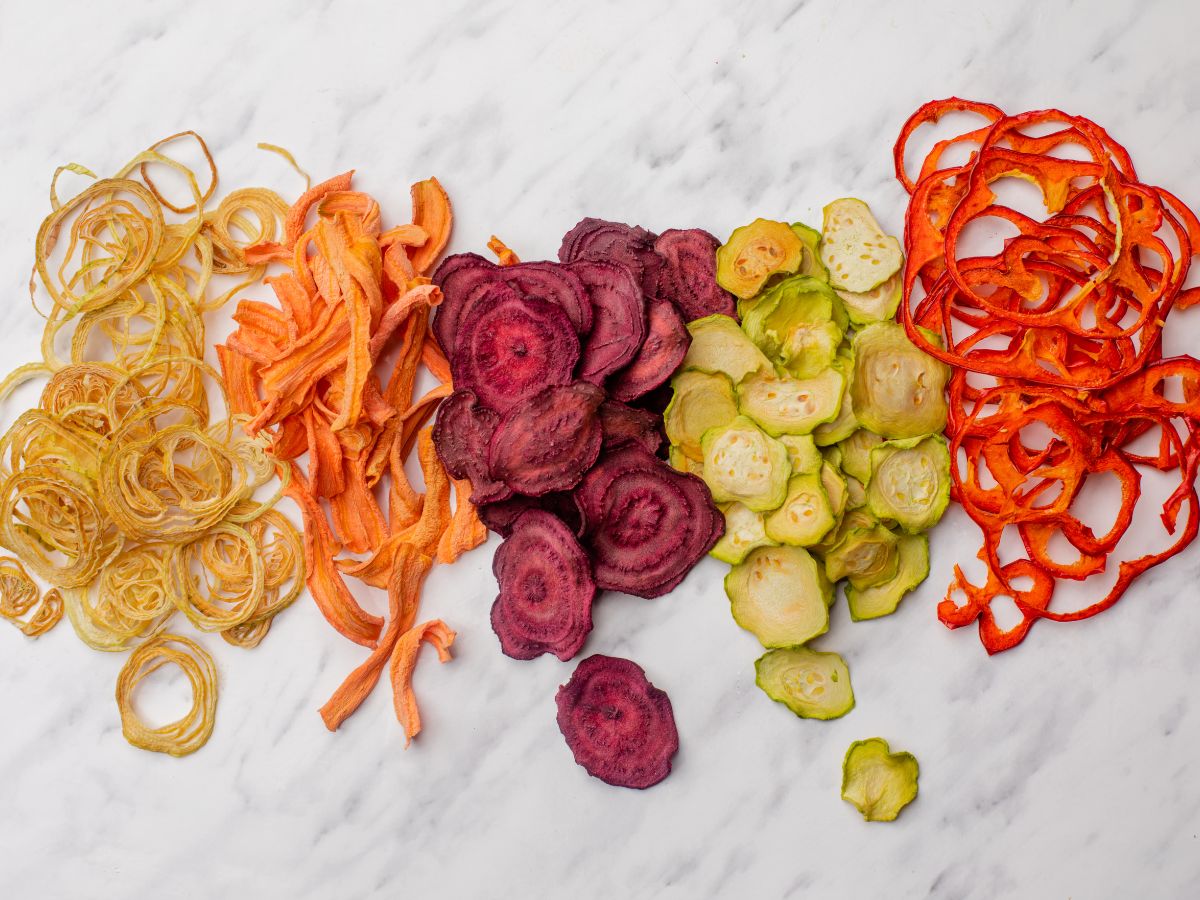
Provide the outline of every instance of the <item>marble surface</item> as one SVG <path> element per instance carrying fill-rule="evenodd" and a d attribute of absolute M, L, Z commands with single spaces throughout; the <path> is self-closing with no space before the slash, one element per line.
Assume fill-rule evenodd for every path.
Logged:
<path fill-rule="evenodd" d="M 612 595 L 599 604 L 587 651 L 632 656 L 672 695 L 683 744 L 673 776 L 644 794 L 609 788 L 576 768 L 555 727 L 553 693 L 571 668 L 550 658 L 519 664 L 501 656 L 487 623 L 494 542 L 429 577 L 423 610 L 447 619 L 460 634 L 452 664 L 423 661 L 415 680 L 427 728 L 408 752 L 382 689 L 336 736 L 326 732 L 315 710 L 363 654 L 331 631 L 308 600 L 286 613 L 261 648 L 249 654 L 207 639 L 221 670 L 220 718 L 208 747 L 184 761 L 138 751 L 123 741 L 111 692 L 122 659 L 88 651 L 65 625 L 36 643 L 0 630 L 0 895 L 7 898 L 470 897 L 1182 898 L 1200 896 L 1200 762 L 1198 547 L 1147 575 L 1111 613 L 1071 628 L 1042 624 L 1017 651 L 989 660 L 970 631 L 948 632 L 934 612 L 954 562 L 973 555 L 977 534 L 953 510 L 933 536 L 933 575 L 890 619 L 854 625 L 840 605 L 822 646 L 843 651 L 852 669 L 859 707 L 835 723 L 802 722 L 753 686 L 754 641 L 730 620 L 718 562 L 705 560 L 673 595 L 651 602 Z M 905 196 L 891 176 L 891 145 L 901 121 L 923 100 L 958 93 L 1015 110 L 1055 105 L 1097 118 L 1133 151 L 1142 175 L 1200 203 L 1200 87 L 1192 2 L 702 2 L 543 4 L 451 0 L 439 4 L 146 2 L 63 5 L 0 0 L 0 144 L 5 197 L 0 221 L 0 356 L 9 365 L 34 357 L 41 325 L 24 298 L 32 245 L 53 166 L 72 159 L 109 172 L 156 138 L 187 127 L 203 131 L 217 153 L 225 187 L 266 182 L 294 195 L 296 181 L 256 141 L 283 143 L 319 176 L 356 166 L 360 184 L 402 217 L 410 181 L 437 173 L 457 203 L 453 248 L 479 250 L 493 231 L 528 258 L 554 254 L 561 234 L 586 213 L 662 227 L 701 225 L 720 235 L 757 215 L 815 220 L 827 200 L 850 193 L 867 199 L 890 229 L 899 229 Z M 841 756 L 851 741 L 878 733 L 921 759 L 921 798 L 893 825 L 866 825 L 838 796 Z M 165 709 L 183 701 L 182 683 L 166 682 L 151 699 Z M 1196 321 L 1179 320 L 1171 341 L 1200 334 Z"/>

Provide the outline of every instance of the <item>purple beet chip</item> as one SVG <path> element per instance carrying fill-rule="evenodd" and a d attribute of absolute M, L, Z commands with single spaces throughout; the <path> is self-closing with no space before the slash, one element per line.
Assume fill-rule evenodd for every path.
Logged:
<path fill-rule="evenodd" d="M 662 416 L 643 409 L 638 409 L 614 400 L 607 400 L 601 405 L 599 413 L 603 434 L 603 450 L 608 451 L 627 443 L 636 443 L 651 453 L 657 453 L 663 442 Z"/>
<path fill-rule="evenodd" d="M 469 479 L 473 489 L 470 502 L 478 504 L 503 500 L 511 496 L 511 490 L 502 482 L 492 478 L 488 463 L 488 448 L 500 419 L 498 414 L 480 404 L 475 394 L 468 390 L 457 390 L 440 404 L 432 433 L 433 442 L 446 471 L 455 479 Z"/>
<path fill-rule="evenodd" d="M 639 789 L 651 788 L 671 773 L 672 759 L 679 749 L 679 737 L 670 700 L 666 693 L 652 685 L 641 667 L 629 660 L 596 654 L 581 661 L 567 683 L 560 687 L 556 697 L 557 723 L 576 762 L 590 774 L 611 785 Z"/>
<path fill-rule="evenodd" d="M 551 513 L 532 508 L 520 515 L 513 524 L 512 532 L 497 551 L 493 563 L 493 571 L 501 589 L 491 611 L 491 623 L 505 654 L 516 659 L 527 660 L 549 652 L 565 661 L 578 653 L 592 627 L 591 609 L 596 591 L 588 558 L 571 530 Z"/>
<path fill-rule="evenodd" d="M 592 329 L 584 343 L 578 375 L 583 380 L 600 385 L 607 376 L 629 364 L 637 354 L 646 333 L 646 302 L 638 282 L 627 267 L 614 263 L 580 259 L 567 267 L 578 276 L 588 293 L 593 311 Z"/>
<path fill-rule="evenodd" d="M 673 304 L 664 300 L 655 300 L 649 304 L 647 316 L 647 335 L 633 362 L 610 379 L 607 385 L 612 396 L 621 401 L 628 402 L 648 393 L 667 381 L 682 362 L 690 346 L 691 337 L 679 312 Z"/>
<path fill-rule="evenodd" d="M 590 217 L 582 220 L 564 236 L 559 252 L 559 261 L 596 260 L 623 264 L 636 276 L 646 297 L 656 296 L 659 274 L 664 262 L 654 250 L 656 235 L 640 227 Z"/>
<path fill-rule="evenodd" d="M 671 229 L 661 234 L 655 242 L 654 248 L 664 262 L 659 278 L 657 296 L 673 303 L 687 322 L 716 313 L 736 317 L 736 306 L 733 296 L 717 284 L 715 255 L 720 243 L 713 235 L 701 229 Z"/>
<path fill-rule="evenodd" d="M 477 507 L 478 515 L 485 526 L 502 537 L 507 537 L 511 534 L 514 523 L 528 509 L 538 509 L 548 511 L 558 517 L 576 534 L 580 533 L 582 520 L 574 496 L 571 492 L 553 492 L 536 497 L 521 495 L 514 495 L 507 499 L 483 504 Z"/>

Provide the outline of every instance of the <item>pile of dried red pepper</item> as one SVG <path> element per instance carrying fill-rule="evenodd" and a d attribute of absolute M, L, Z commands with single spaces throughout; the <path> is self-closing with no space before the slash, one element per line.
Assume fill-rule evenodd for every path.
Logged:
<path fill-rule="evenodd" d="M 1162 357 L 1162 331 L 1170 311 L 1200 302 L 1200 289 L 1184 287 L 1194 248 L 1200 249 L 1200 221 L 1171 193 L 1139 182 L 1129 153 L 1093 121 L 1051 109 L 1008 116 L 996 106 L 954 98 L 925 104 L 906 122 L 894 150 L 897 176 L 911 196 L 905 226 L 907 261 L 901 317 L 911 340 L 952 367 L 948 431 L 953 461 L 953 495 L 982 530 L 986 584 L 972 584 L 960 569 L 937 613 L 951 629 L 978 621 L 981 640 L 990 654 L 1014 647 L 1037 620 L 1080 621 L 1112 607 L 1138 575 L 1183 550 L 1197 535 L 1200 507 L 1194 482 L 1200 458 L 1200 362 L 1189 356 Z M 1131 524 L 1146 470 L 1178 475 L 1178 486 L 1161 507 L 1166 546 L 1132 559 L 1115 550 Z M 1115 476 L 1121 486 L 1121 507 L 1111 528 L 1099 535 L 1080 518 L 1076 503 L 1089 476 Z M 914 133 L 951 112 L 982 117 L 980 127 L 935 142 L 914 178 L 905 168 L 906 147 Z M 1025 179 L 1040 188 L 1047 213 L 1037 220 L 1001 203 L 992 186 L 1005 177 Z M 1094 579 L 1114 563 L 1120 565 L 1111 587 L 1099 587 L 1081 609 L 1051 609 L 1057 581 Z M 988 218 L 1011 234 L 994 255 L 967 255 L 964 231 Z M 991 605 L 999 597 L 1011 597 L 1022 618 L 1010 628 L 998 624 Z M 1016 529 L 1024 555 L 1000 551 L 1005 529 Z M 960 166 L 942 162 L 949 152 L 968 160 Z"/>

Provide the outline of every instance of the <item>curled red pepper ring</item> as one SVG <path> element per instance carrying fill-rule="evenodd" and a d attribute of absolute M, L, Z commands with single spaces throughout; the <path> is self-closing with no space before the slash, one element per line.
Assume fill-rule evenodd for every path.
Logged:
<path fill-rule="evenodd" d="M 981 640 L 990 654 L 1020 644 L 1036 620 L 1078 621 L 1110 608 L 1141 573 L 1183 550 L 1200 531 L 1200 504 L 1194 484 L 1200 464 L 1200 361 L 1188 356 L 1162 358 L 1162 329 L 1171 310 L 1200 304 L 1200 288 L 1184 288 L 1195 248 L 1200 248 L 1200 219 L 1171 192 L 1139 182 L 1131 156 L 1100 125 L 1055 109 L 1009 115 L 990 104 L 952 98 L 923 105 L 904 123 L 894 149 L 896 176 L 911 196 L 905 219 L 906 266 L 899 318 L 913 343 L 952 367 L 947 433 L 952 453 L 952 495 L 982 530 L 980 557 L 988 569 L 984 586 L 971 584 L 960 569 L 937 613 L 951 629 L 977 622 Z M 1119 561 L 1114 583 L 1077 610 L 1051 608 L 1057 579 L 1083 583 L 1105 571 L 1134 520 L 1144 470 L 1178 474 L 1179 484 L 1163 504 L 1160 520 L 1170 543 L 1152 552 Z M 904 163 L 909 141 L 918 129 L 936 124 L 948 113 L 972 113 L 986 123 L 935 142 L 913 179 Z M 1089 477 L 1113 477 L 1120 486 L 1120 507 L 1103 533 L 1097 534 L 1075 508 Z M 1031 182 L 1041 193 L 1045 215 L 1035 218 L 1001 203 L 993 186 L 1007 177 Z M 967 227 L 985 220 L 1001 223 L 1010 237 L 992 254 L 971 253 Z M 1013 600 L 1021 620 L 1011 628 L 1000 628 L 990 606 L 1000 596 Z M 1025 558 L 1001 559 L 1001 540 L 1010 527 L 1018 535 Z M 971 150 L 966 164 L 945 166 L 943 159 L 950 148 Z M 1134 448 L 1134 442 L 1158 432 L 1157 449 Z M 1061 546 L 1073 550 L 1073 559 L 1058 559 Z"/>

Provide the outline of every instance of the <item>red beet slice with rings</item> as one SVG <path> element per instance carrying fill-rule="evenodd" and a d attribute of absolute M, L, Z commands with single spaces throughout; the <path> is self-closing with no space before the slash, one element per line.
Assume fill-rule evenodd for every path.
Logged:
<path fill-rule="evenodd" d="M 491 623 L 506 656 L 527 661 L 545 653 L 551 653 L 565 661 L 578 654 L 592 628 L 591 608 L 596 592 L 588 558 L 570 528 L 550 512 L 531 508 L 521 514 L 513 524 L 511 534 L 496 552 L 492 566 L 501 590 L 491 609 Z"/>
<path fill-rule="evenodd" d="M 587 476 L 576 491 L 576 501 L 582 513 L 585 541 L 594 565 L 594 576 L 598 586 L 646 598 L 659 597 L 673 589 L 724 534 L 724 519 L 700 478 L 679 472 L 635 444 L 628 444 L 605 457 Z"/>
<path fill-rule="evenodd" d="M 451 361 L 453 379 L 456 387 L 473 391 L 485 406 L 502 414 L 547 386 L 569 384 L 580 352 L 579 340 L 567 315 L 560 306 L 540 298 L 521 296 L 507 285 L 491 285 L 486 290 L 487 298 L 476 305 L 460 324 Z"/>
<path fill-rule="evenodd" d="M 656 294 L 659 275 L 663 262 L 654 249 L 655 234 L 637 226 L 588 217 L 582 220 L 564 236 L 559 252 L 559 261 L 596 260 L 619 263 L 629 268 L 637 278 L 645 295 L 652 298 Z"/>
<path fill-rule="evenodd" d="M 476 306 L 495 300 L 495 296 L 488 293 L 488 287 L 499 284 L 507 285 L 523 296 L 534 296 L 559 306 L 564 310 L 577 334 L 586 334 L 592 327 L 592 308 L 586 289 L 575 274 L 554 263 L 534 262 L 501 267 L 476 254 L 464 253 L 448 257 L 435 272 L 432 280 L 442 289 L 443 299 L 433 320 L 433 331 L 439 343 L 448 354 L 453 352 L 459 330 L 473 316 Z"/>
<path fill-rule="evenodd" d="M 435 448 L 447 472 L 455 479 L 469 479 L 473 489 L 470 501 L 476 505 L 508 499 L 513 492 L 502 482 L 492 478 L 487 461 L 488 448 L 500 418 L 498 414 L 480 404 L 475 394 L 468 390 L 457 390 L 440 404 L 432 433 Z"/>
<path fill-rule="evenodd" d="M 720 243 L 713 235 L 701 229 L 672 229 L 662 233 L 653 246 L 664 262 L 659 278 L 657 296 L 673 303 L 687 322 L 717 313 L 736 317 L 735 299 L 717 283 L 715 255 Z"/>
<path fill-rule="evenodd" d="M 488 465 L 493 476 L 506 484 L 516 493 L 534 496 L 574 488 L 596 461 L 602 445 L 603 433 L 598 410 L 606 397 L 602 389 L 582 381 L 546 388 L 525 402 L 512 407 L 501 420 L 492 438 L 488 452 Z"/>
<path fill-rule="evenodd" d="M 657 453 L 664 440 L 661 415 L 656 415 L 650 411 L 634 408 L 615 400 L 607 400 L 600 407 L 599 414 L 603 435 L 602 447 L 603 451 L 615 449 L 626 443 L 635 443 L 652 453 Z"/>
<path fill-rule="evenodd" d="M 621 401 L 628 402 L 648 393 L 667 381 L 682 362 L 690 346 L 691 337 L 679 312 L 670 301 L 656 300 L 649 303 L 647 315 L 647 335 L 637 355 L 630 365 L 609 379 L 607 386 L 613 397 Z"/>
<path fill-rule="evenodd" d="M 487 503 L 477 506 L 477 513 L 485 526 L 502 537 L 507 537 L 511 534 L 514 523 L 528 509 L 537 509 L 551 512 L 560 519 L 576 534 L 580 533 L 582 520 L 572 492 L 553 492 L 537 497 L 533 497 L 517 494 L 506 499 Z"/>
<path fill-rule="evenodd" d="M 637 354 L 646 333 L 646 303 L 639 283 L 627 267 L 613 263 L 581 259 L 567 266 L 582 281 L 590 299 L 593 312 L 592 328 L 583 347 L 578 375 L 583 380 L 600 385 L 606 377 L 629 364 Z"/>
<path fill-rule="evenodd" d="M 639 789 L 649 788 L 665 779 L 671 773 L 672 759 L 679 749 L 679 737 L 670 700 L 666 693 L 652 684 L 641 667 L 629 660 L 596 654 L 581 661 L 568 681 L 556 694 L 557 723 L 576 762 L 590 774 L 611 785 Z"/>

